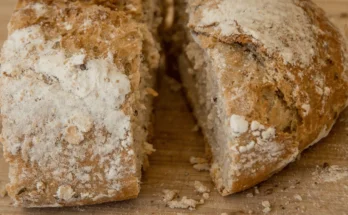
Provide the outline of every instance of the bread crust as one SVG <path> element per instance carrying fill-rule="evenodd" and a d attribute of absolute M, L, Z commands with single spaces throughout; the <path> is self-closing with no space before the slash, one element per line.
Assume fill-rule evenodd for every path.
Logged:
<path fill-rule="evenodd" d="M 139 90 L 147 84 L 153 88 L 155 80 L 154 74 L 159 62 L 159 48 L 154 35 L 155 24 L 144 15 L 144 10 L 151 1 L 110 1 L 20 0 L 9 24 L 9 39 L 4 46 L 1 59 L 2 66 L 0 85 L 0 99 L 2 108 L 3 124 L 1 141 L 4 147 L 4 157 L 10 165 L 10 182 L 7 186 L 8 194 L 15 202 L 15 206 L 30 207 L 56 207 L 82 205 L 124 200 L 137 197 L 140 190 L 140 174 L 142 161 L 146 156 L 139 141 L 135 136 L 141 130 L 147 135 L 145 122 L 151 115 L 138 108 L 143 101 L 151 113 L 151 96 L 142 96 L 146 93 Z M 139 115 L 144 116 L 144 123 L 138 120 Z M 20 99 L 16 97 L 21 90 L 23 95 Z M 13 41 L 23 46 L 18 48 Z M 93 102 L 86 101 L 94 96 Z M 53 108 L 53 114 L 46 114 Z M 14 62 L 17 56 L 19 63 Z M 30 105 L 36 102 L 41 105 Z M 62 71 L 54 71 L 57 67 Z M 51 69 L 46 68 L 51 65 Z"/>
<path fill-rule="evenodd" d="M 347 76 L 348 68 L 347 47 L 345 39 L 326 17 L 324 12 L 309 0 L 275 2 L 271 1 L 263 2 L 250 0 L 233 2 L 233 7 L 228 8 L 230 1 L 224 0 L 190 0 L 186 6 L 189 17 L 187 33 L 202 50 L 210 63 L 219 83 L 220 95 L 223 102 L 222 107 L 227 117 L 239 123 L 245 123 L 247 130 L 233 135 L 231 151 L 228 152 L 231 164 L 230 169 L 223 169 L 213 164 L 211 174 L 220 192 L 224 196 L 244 190 L 261 182 L 280 170 L 295 159 L 303 150 L 327 136 L 339 115 L 347 105 Z M 292 16 L 284 11 L 279 11 L 283 6 L 297 11 L 303 18 L 286 21 L 295 23 L 290 25 L 284 21 Z M 253 55 L 253 64 L 247 64 L 243 67 L 248 54 Z M 230 182 L 222 181 L 222 175 L 229 171 Z M 249 13 L 255 9 L 267 14 L 265 16 Z M 253 21 L 257 25 L 258 21 L 263 22 L 265 26 L 252 26 Z M 183 80 L 187 79 L 187 69 L 183 69 Z M 269 36 L 267 32 L 272 32 L 272 28 L 280 31 Z M 285 47 L 296 43 L 302 43 L 299 47 Z M 297 35 L 302 36 L 308 40 L 303 43 Z M 187 80 L 186 88 L 195 84 Z M 193 101 L 194 109 L 198 109 L 197 102 Z M 240 8 L 238 11 L 227 11 L 232 8 Z M 238 16 L 239 11 L 246 12 L 243 16 Z M 289 58 L 285 50 L 289 50 L 292 57 Z M 275 46 L 268 41 L 279 41 Z M 306 26 L 302 28 L 294 28 L 298 25 Z M 304 48 L 313 47 L 312 52 Z M 285 19 L 278 14 L 285 14 Z M 192 58 L 187 58 L 194 65 Z M 244 150 L 252 145 L 250 150 Z M 186 50 L 188 41 L 184 45 Z M 263 133 L 267 138 L 263 140 Z M 275 154 L 270 155 L 273 149 Z"/>

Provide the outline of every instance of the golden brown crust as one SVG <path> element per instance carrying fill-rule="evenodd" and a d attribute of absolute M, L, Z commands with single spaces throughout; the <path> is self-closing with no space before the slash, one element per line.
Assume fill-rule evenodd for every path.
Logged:
<path fill-rule="evenodd" d="M 141 38 L 143 33 L 146 33 L 146 26 L 136 22 L 134 22 L 132 18 L 128 17 L 128 13 L 123 11 L 116 12 L 102 6 L 99 6 L 92 3 L 82 3 L 79 1 L 22 1 L 19 5 L 18 11 L 14 12 L 9 25 L 9 35 L 16 30 L 35 25 L 40 25 L 47 40 L 62 36 L 62 39 L 59 45 L 67 51 L 73 53 L 77 52 L 82 49 L 86 50 L 87 54 L 90 58 L 106 57 L 108 48 L 113 53 L 118 53 L 115 62 L 118 65 L 126 65 L 126 71 L 130 74 L 139 73 L 139 53 L 142 48 L 142 42 Z M 48 3 L 46 12 L 38 18 L 35 11 L 32 7 L 25 7 L 38 2 Z M 133 87 L 137 86 L 139 80 L 133 79 Z M 84 28 L 80 28 L 84 24 L 87 19 L 89 24 Z M 67 28 L 65 23 L 72 25 Z"/>
<path fill-rule="evenodd" d="M 130 178 L 125 178 L 122 182 L 122 189 L 115 193 L 111 196 L 102 196 L 97 199 L 90 198 L 82 199 L 73 202 L 59 201 L 55 198 L 56 192 L 59 187 L 58 184 L 53 181 L 49 184 L 45 186 L 45 190 L 41 191 L 31 187 L 33 180 L 27 179 L 27 180 L 15 185 L 7 186 L 7 191 L 9 196 L 16 202 L 16 206 L 31 208 L 40 207 L 64 207 L 69 206 L 90 205 L 103 203 L 117 201 L 121 201 L 135 198 L 138 196 L 140 189 L 140 185 L 137 177 L 132 177 Z M 18 189 L 19 187 L 23 187 L 19 190 Z M 30 189 L 33 191 L 28 192 Z M 32 169 L 28 169 L 29 171 Z M 35 199 L 35 201 L 32 200 Z"/>
<path fill-rule="evenodd" d="M 225 9 L 217 5 L 224 3 L 225 8 L 232 2 L 220 0 L 206 0 L 202 1 L 190 0 L 187 5 L 190 17 L 189 28 L 195 40 L 210 59 L 218 77 L 227 117 L 235 115 L 245 117 L 246 122 L 256 121 L 266 128 L 275 128 L 275 142 L 281 150 L 269 161 L 267 152 L 260 149 L 252 149 L 248 152 L 244 152 L 245 147 L 252 141 L 257 142 L 257 138 L 250 130 L 236 138 L 237 152 L 231 157 L 231 165 L 238 169 L 237 173 L 231 175 L 232 184 L 221 183 L 221 171 L 227 171 L 212 168 L 212 175 L 222 195 L 226 195 L 244 190 L 266 179 L 295 159 L 298 154 L 327 135 L 341 112 L 347 106 L 347 71 L 346 44 L 342 36 L 327 18 L 322 10 L 309 0 L 291 1 L 286 3 L 301 10 L 304 15 L 303 19 L 308 23 L 309 28 L 308 37 L 314 41 L 315 51 L 308 59 L 309 64 L 305 61 L 286 60 L 284 50 L 270 51 L 273 47 L 266 43 L 269 38 L 263 37 L 261 30 L 254 35 L 243 33 L 256 31 L 250 23 L 242 17 L 238 17 L 229 22 L 221 18 Z M 281 39 L 278 45 L 284 45 L 295 36 L 290 35 L 279 35 Z M 262 158 L 248 167 L 246 166 L 256 158 L 255 153 Z M 253 55 L 254 64 L 248 64 L 248 54 Z M 291 50 L 306 52 L 311 50 L 303 50 L 300 48 Z M 277 21 L 274 16 L 274 24 L 273 28 L 277 27 Z M 233 24 L 237 25 L 236 29 L 230 29 Z M 282 28 L 286 28 L 287 23 L 282 23 Z M 273 15 L 266 7 L 265 12 Z M 246 26 L 240 23 L 251 25 L 251 29 Z M 248 1 L 238 3 L 248 5 Z M 303 35 L 303 31 L 293 33 Z M 246 12 L 245 19 L 251 15 Z M 278 35 L 273 35 L 276 41 Z M 298 20 L 289 20 L 290 23 Z M 234 6 L 239 9 L 239 4 Z M 249 4 L 249 8 L 255 7 Z M 268 5 L 274 4 L 269 1 Z M 242 151 L 237 148 L 243 147 Z"/>
<path fill-rule="evenodd" d="M 23 91 L 34 91 L 32 95 L 36 96 L 36 87 L 42 90 L 43 94 L 56 89 L 57 99 L 61 93 L 67 93 L 66 102 L 75 108 L 67 111 L 81 109 L 82 118 L 80 122 L 73 122 L 73 118 L 63 120 L 72 123 L 77 123 L 56 136 L 56 143 L 47 142 L 51 148 L 39 152 L 34 153 L 34 145 L 40 143 L 44 149 L 45 143 L 37 137 L 43 134 L 52 135 L 44 124 L 49 121 L 58 122 L 55 130 L 60 130 L 63 122 L 40 113 L 39 108 L 37 116 L 28 114 L 25 120 L 33 124 L 29 133 L 25 131 L 13 133 L 9 130 L 16 119 L 11 116 L 11 111 L 1 112 L 7 120 L 3 121 L 4 129 L 2 139 L 6 161 L 10 164 L 10 183 L 7 187 L 9 195 L 15 200 L 15 205 L 26 207 L 56 207 L 81 205 L 123 200 L 137 197 L 140 190 L 140 167 L 143 154 L 140 142 L 135 147 L 133 141 L 144 141 L 137 130 L 146 121 L 147 111 L 138 110 L 139 114 L 134 114 L 140 103 L 147 105 L 150 111 L 151 99 L 141 97 L 140 89 L 145 86 L 154 87 L 154 70 L 158 67 L 159 55 L 158 46 L 152 33 L 155 24 L 144 18 L 145 1 L 75 1 L 23 0 L 18 3 L 9 25 L 10 40 L 14 40 L 13 33 L 22 38 L 19 42 L 23 42 L 24 50 L 31 54 L 20 64 L 22 71 L 1 71 L 7 75 L 0 81 L 2 105 L 24 111 L 21 100 L 10 101 L 8 95 L 17 93 L 10 86 L 23 80 Z M 121 95 L 106 94 L 102 91 L 95 93 L 96 104 L 110 104 L 104 99 L 97 100 L 105 95 L 107 99 L 121 101 L 122 93 L 127 93 L 120 108 L 120 120 L 125 119 L 131 121 L 130 128 L 123 124 L 128 121 L 120 121 L 119 129 L 127 128 L 127 131 L 114 131 L 126 136 L 113 137 L 114 132 L 107 128 L 114 125 L 101 118 L 102 112 L 95 114 L 90 108 L 89 113 L 83 111 L 87 105 L 87 109 L 94 104 L 81 105 L 78 98 L 69 100 L 73 93 L 64 88 L 64 81 L 72 81 L 69 72 L 78 72 L 80 82 L 73 83 L 89 89 L 85 86 L 80 71 L 91 71 L 95 66 L 99 66 L 95 72 L 93 80 L 103 76 L 102 71 L 107 70 L 106 77 L 97 84 L 108 84 L 115 76 L 108 74 L 116 71 L 115 92 Z M 63 77 L 59 77 L 59 72 L 52 76 L 34 67 L 27 68 L 26 60 L 32 61 L 32 65 L 39 65 L 40 57 L 55 56 L 52 60 L 59 57 L 62 52 L 66 59 L 61 65 L 57 63 L 57 67 L 66 68 L 66 60 L 75 66 Z M 13 48 L 10 41 L 5 44 L 4 52 L 22 57 L 21 53 L 9 53 Z M 65 102 L 57 101 L 59 103 L 51 102 L 53 108 L 65 109 Z M 43 112 L 48 111 L 45 101 L 51 98 L 44 97 L 34 101 L 42 102 Z M 13 59 L 8 56 L 2 56 L 2 63 L 13 64 Z M 106 106 L 98 110 L 113 114 L 117 106 L 110 109 Z M 128 77 L 130 84 L 130 93 L 124 92 L 128 84 L 121 77 Z M 21 147 L 14 149 L 14 139 L 20 137 Z M 33 45 L 24 44 L 25 37 L 31 37 Z M 81 122 L 89 124 L 86 129 L 79 130 Z M 57 113 L 71 117 L 73 113 L 63 113 L 57 109 Z M 144 115 L 143 122 L 138 122 L 137 115 Z M 23 97 L 31 102 L 35 98 Z M 35 44 L 43 38 L 42 45 Z M 91 117 L 92 123 L 88 122 L 87 116 Z M 141 137 L 136 140 L 135 133 Z M 96 145 L 105 144 L 104 148 Z M 57 42 L 52 46 L 53 40 Z M 35 123 L 39 124 L 35 129 Z M 111 141 L 117 138 L 117 142 Z"/>
<path fill-rule="evenodd" d="M 271 116 L 262 114 L 266 111 L 250 111 L 256 109 L 266 109 L 266 107 L 259 107 L 265 105 L 255 99 L 262 97 L 263 88 L 267 91 L 281 91 L 283 99 L 289 108 L 295 109 L 299 118 L 299 127 L 296 133 L 305 133 L 308 135 L 298 135 L 301 150 L 319 135 L 322 126 L 328 122 L 328 128 L 338 116 L 345 104 L 347 94 L 344 89 L 346 89 L 345 72 L 343 66 L 345 65 L 342 47 L 346 50 L 342 36 L 338 31 L 326 17 L 323 11 L 309 1 L 301 1 L 300 5 L 307 13 L 307 15 L 311 20 L 312 25 L 319 28 L 315 31 L 322 32 L 317 34 L 315 39 L 318 49 L 314 59 L 314 63 L 304 68 L 297 66 L 285 65 L 280 56 L 268 56 L 266 51 L 261 42 L 253 42 L 253 40 L 249 35 L 239 34 L 228 36 L 222 36 L 210 27 L 196 28 L 193 24 L 191 29 L 197 33 L 218 39 L 213 42 L 208 38 L 203 38 L 202 44 L 203 48 L 210 48 L 221 42 L 224 44 L 239 44 L 246 46 L 248 45 L 255 49 L 255 53 L 259 55 L 257 60 L 266 61 L 271 57 L 272 65 L 277 72 L 275 74 L 276 83 L 268 83 L 264 85 L 257 84 L 257 79 L 253 82 L 248 82 L 247 91 L 256 95 L 249 95 L 253 101 L 254 106 L 248 110 L 240 109 L 241 104 L 234 101 L 227 104 L 228 112 L 247 116 L 251 119 L 261 122 L 266 122 L 281 128 L 281 130 L 286 129 L 282 121 L 285 119 L 276 119 L 281 121 L 269 122 L 277 118 L 272 116 L 272 111 L 270 111 Z M 318 92 L 316 83 L 312 80 L 319 74 L 326 82 L 326 86 L 330 88 L 332 92 L 323 105 L 323 97 Z M 301 107 L 308 99 L 307 93 L 310 97 L 310 106 L 314 107 L 307 116 Z M 227 73 L 222 85 L 230 89 L 233 87 Z M 235 53 L 230 53 L 226 50 L 225 55 L 227 62 L 232 64 L 234 62 L 228 62 L 228 58 L 233 58 Z M 300 92 L 306 92 L 295 97 L 293 94 L 296 86 L 298 86 Z M 289 78 L 287 72 L 290 72 L 294 77 Z M 306 71 L 306 74 L 301 75 L 302 71 Z M 275 116 L 280 113 L 274 113 Z M 323 114 L 322 108 L 325 110 Z M 310 131 L 306 130 L 310 127 Z"/>

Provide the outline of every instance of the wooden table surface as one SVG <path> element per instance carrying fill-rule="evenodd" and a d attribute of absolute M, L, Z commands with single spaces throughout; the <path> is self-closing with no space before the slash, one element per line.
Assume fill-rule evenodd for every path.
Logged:
<path fill-rule="evenodd" d="M 92 206 L 57 209 L 27 209 L 15 208 L 11 206 L 11 201 L 8 197 L 0 198 L 0 215 L 21 215 L 25 214 L 36 215 L 54 215 L 61 214 L 68 215 L 77 213 L 94 215 L 101 214 L 109 215 L 120 214 L 219 214 L 223 213 L 232 214 L 263 214 L 262 201 L 269 201 L 271 205 L 271 214 L 325 214 L 344 215 L 348 213 L 348 110 L 343 113 L 339 121 L 329 136 L 318 144 L 304 152 L 300 159 L 267 181 L 259 185 L 257 189 L 253 188 L 238 194 L 223 198 L 214 190 L 207 172 L 197 172 L 188 161 L 190 156 L 204 156 L 204 148 L 202 135 L 198 132 L 192 132 L 195 122 L 190 112 L 187 104 L 181 91 L 174 92 L 162 81 L 160 89 L 160 96 L 156 103 L 155 137 L 153 143 L 157 151 L 150 159 L 151 165 L 150 169 L 143 175 L 142 188 L 139 198 L 135 200 Z M 162 201 L 162 189 L 176 189 L 180 191 L 180 195 L 195 199 L 201 199 L 194 191 L 193 183 L 196 179 L 210 186 L 213 191 L 205 204 L 198 206 L 195 211 L 183 210 L 167 209 Z M 315 0 L 325 10 L 336 25 L 343 29 L 348 23 L 348 0 Z M 6 38 L 6 26 L 15 4 L 15 0 L 0 0 L 0 45 Z M 3 160 L 0 149 L 0 186 L 6 184 L 8 167 Z"/>

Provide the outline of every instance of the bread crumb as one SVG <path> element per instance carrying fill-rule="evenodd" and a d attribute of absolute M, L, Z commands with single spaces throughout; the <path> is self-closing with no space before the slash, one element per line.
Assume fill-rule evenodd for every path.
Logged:
<path fill-rule="evenodd" d="M 229 215 L 226 213 L 221 213 L 221 215 Z"/>
<path fill-rule="evenodd" d="M 262 206 L 264 207 L 263 212 L 265 213 L 269 213 L 271 210 L 271 205 L 269 201 L 262 201 Z"/>
<path fill-rule="evenodd" d="M 255 194 L 260 194 L 260 192 L 257 186 L 255 186 L 254 189 Z"/>
<path fill-rule="evenodd" d="M 170 208 L 175 209 L 175 208 L 182 209 L 187 209 L 194 210 L 198 204 L 202 204 L 201 203 L 193 199 L 189 199 L 185 196 L 180 200 L 174 200 L 167 202 L 167 206 Z"/>
<path fill-rule="evenodd" d="M 208 171 L 210 170 L 210 166 L 207 159 L 198 157 L 190 157 L 190 163 L 193 164 L 193 168 L 199 171 Z"/>
<path fill-rule="evenodd" d="M 267 213 L 271 212 L 271 208 L 267 207 L 262 210 L 264 211 L 262 212 Z"/>
<path fill-rule="evenodd" d="M 203 195 L 202 195 L 205 200 L 209 199 L 210 198 L 210 194 L 208 193 L 203 193 Z"/>
<path fill-rule="evenodd" d="M 253 193 L 247 193 L 246 197 L 248 198 L 252 198 L 254 196 Z"/>
<path fill-rule="evenodd" d="M 168 84 L 171 91 L 176 92 L 180 91 L 182 89 L 182 85 L 177 81 L 171 77 L 169 76 L 165 76 L 164 79 L 167 84 Z"/>
<path fill-rule="evenodd" d="M 143 146 L 143 148 L 145 152 L 147 155 L 151 155 L 152 153 L 156 151 L 153 146 L 153 145 L 147 142 L 145 142 Z"/>
<path fill-rule="evenodd" d="M 150 95 L 152 95 L 154 97 L 158 97 L 159 95 L 159 93 L 152 88 L 146 88 L 146 92 Z"/>
<path fill-rule="evenodd" d="M 190 157 L 190 163 L 193 164 L 201 164 L 208 163 L 208 160 L 204 158 L 196 157 Z"/>
<path fill-rule="evenodd" d="M 299 194 L 295 194 L 294 196 L 294 200 L 295 199 L 299 201 L 302 201 L 303 200 L 301 196 Z"/>
<path fill-rule="evenodd" d="M 210 171 L 210 167 L 208 163 L 205 163 L 201 164 L 196 164 L 192 167 L 195 169 L 199 171 Z"/>
<path fill-rule="evenodd" d="M 178 191 L 176 190 L 170 190 L 166 189 L 162 191 L 164 195 L 163 197 L 163 201 L 166 203 L 172 200 L 177 197 L 178 193 Z"/>
<path fill-rule="evenodd" d="M 195 181 L 194 183 L 195 191 L 199 193 L 208 193 L 210 192 L 209 188 L 199 181 Z"/>
<path fill-rule="evenodd" d="M 7 193 L 5 185 L 1 185 L 0 188 L 0 197 L 3 198 L 7 196 Z"/>
<path fill-rule="evenodd" d="M 262 201 L 262 206 L 265 207 L 271 207 L 270 202 L 268 201 Z"/>

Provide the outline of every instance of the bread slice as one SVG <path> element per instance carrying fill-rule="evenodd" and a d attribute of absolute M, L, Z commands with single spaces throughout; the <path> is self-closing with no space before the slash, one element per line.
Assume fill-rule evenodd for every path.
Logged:
<path fill-rule="evenodd" d="M 211 175 L 220 193 L 224 196 L 247 189 L 266 179 L 283 168 L 292 161 L 305 149 L 327 136 L 339 115 L 347 104 L 347 77 L 348 69 L 347 46 L 342 36 L 326 17 L 323 11 L 308 0 L 263 0 L 188 0 L 186 4 L 183 0 L 178 3 L 177 14 L 179 18 L 176 24 L 177 33 L 173 36 L 176 44 L 183 44 L 179 61 L 181 77 L 199 124 L 212 151 L 212 160 Z M 187 16 L 182 12 L 186 10 Z"/>
<path fill-rule="evenodd" d="M 156 0 L 106 1 L 25 0 L 20 0 L 9 25 L 9 37 L 2 50 L 1 57 L 0 97 L 2 121 L 1 141 L 3 145 L 5 158 L 10 166 L 10 182 L 7 186 L 8 195 L 15 201 L 15 206 L 32 207 L 54 207 L 92 204 L 136 198 L 140 190 L 141 168 L 147 157 L 147 149 L 152 148 L 146 143 L 150 124 L 153 96 L 147 92 L 155 87 L 156 73 L 160 58 L 156 30 L 159 23 L 159 4 Z"/>

